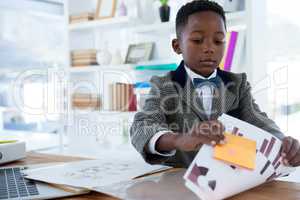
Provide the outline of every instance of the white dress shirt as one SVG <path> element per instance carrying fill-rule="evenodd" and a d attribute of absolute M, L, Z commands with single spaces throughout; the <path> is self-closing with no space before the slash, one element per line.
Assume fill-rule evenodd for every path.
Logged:
<path fill-rule="evenodd" d="M 204 110 L 208 117 L 209 116 L 210 116 L 212 108 L 213 89 L 212 87 L 208 85 L 205 85 L 199 88 L 196 88 L 198 95 L 202 101 Z M 148 144 L 148 149 L 150 152 L 150 153 L 163 156 L 171 156 L 175 155 L 176 151 L 176 150 L 166 153 L 161 153 L 155 150 L 156 143 L 161 136 L 167 133 L 173 133 L 171 130 L 169 131 L 161 131 L 155 134 L 150 140 Z M 194 78 L 209 79 L 216 77 L 217 73 L 217 70 L 216 70 L 207 78 L 204 77 L 194 72 L 187 67 L 185 65 L 185 69 L 192 82 Z"/>
<path fill-rule="evenodd" d="M 205 112 L 208 117 L 208 119 L 211 113 L 212 107 L 213 89 L 214 89 L 212 86 L 208 85 L 203 85 L 202 87 L 198 88 L 196 88 L 196 90 L 200 99 L 202 100 L 203 107 Z M 216 70 L 207 78 L 204 77 L 198 74 L 197 74 L 188 68 L 186 66 L 185 69 L 188 75 L 192 81 L 196 78 L 207 79 L 215 78 L 217 74 L 217 70 Z"/>

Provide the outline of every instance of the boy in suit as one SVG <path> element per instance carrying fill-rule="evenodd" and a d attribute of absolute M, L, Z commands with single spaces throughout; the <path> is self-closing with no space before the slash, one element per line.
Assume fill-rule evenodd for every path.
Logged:
<path fill-rule="evenodd" d="M 146 101 L 143 111 L 136 114 L 130 132 L 132 144 L 148 163 L 158 163 L 178 167 L 188 167 L 203 144 L 215 145 L 225 143 L 223 132 L 225 127 L 216 119 L 224 113 L 240 119 L 263 129 L 283 140 L 282 154 L 284 165 L 300 166 L 300 146 L 298 141 L 290 137 L 285 137 L 276 125 L 266 114 L 261 111 L 251 95 L 251 88 L 244 73 L 240 74 L 222 71 L 218 67 L 224 54 L 226 31 L 226 20 L 223 8 L 216 3 L 208 0 L 197 0 L 186 4 L 178 11 L 176 19 L 176 32 L 177 38 L 171 42 L 175 53 L 182 55 L 183 60 L 176 71 L 169 72 L 165 77 L 155 77 L 151 79 L 152 86 L 149 97 Z"/>

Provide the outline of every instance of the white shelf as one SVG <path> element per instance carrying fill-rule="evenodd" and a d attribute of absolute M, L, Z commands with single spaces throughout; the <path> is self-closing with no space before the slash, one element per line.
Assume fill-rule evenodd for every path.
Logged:
<path fill-rule="evenodd" d="M 237 21 L 245 21 L 246 17 L 246 11 L 237 11 L 239 12 L 226 13 L 226 18 L 227 22 L 239 20 Z"/>
<path fill-rule="evenodd" d="M 134 24 L 134 20 L 133 20 L 128 17 L 116 17 L 118 18 L 113 18 L 98 20 L 89 21 L 85 22 L 70 24 L 69 25 L 69 31 L 80 31 L 94 29 L 103 29 L 109 27 L 109 29 L 117 28 L 121 28 L 123 26 L 127 26 L 130 24 Z"/>
<path fill-rule="evenodd" d="M 227 31 L 235 31 L 246 30 L 247 28 L 246 24 L 234 24 L 230 25 L 228 28 L 227 26 Z"/>
<path fill-rule="evenodd" d="M 143 25 L 131 28 L 133 29 L 130 29 L 134 32 L 144 34 L 150 34 L 156 32 L 154 33 L 164 34 L 168 33 L 170 34 L 175 33 L 175 22 L 173 21 L 169 21 L 171 22 L 158 23 L 147 25 Z M 240 12 L 226 13 L 226 18 L 229 30 L 234 30 L 245 29 L 246 27 L 245 16 L 246 18 L 246 12 L 244 11 L 238 11 Z"/>
<path fill-rule="evenodd" d="M 130 111 L 125 112 L 115 111 L 99 111 L 97 112 L 96 113 L 96 114 L 101 115 L 110 115 L 110 116 L 112 115 L 125 117 L 130 116 L 134 116 L 137 112 L 138 111 L 134 111 L 128 112 Z"/>
<path fill-rule="evenodd" d="M 86 22 L 70 24 L 69 27 L 69 31 L 80 31 L 92 29 L 103 29 L 107 27 L 111 29 L 116 28 L 120 28 L 123 26 L 127 28 L 133 27 L 134 28 L 130 29 L 137 33 L 143 33 L 160 32 L 164 33 L 168 31 L 172 33 L 175 33 L 175 22 L 173 21 L 168 22 L 151 24 L 147 25 L 139 25 L 136 20 L 131 19 L 128 17 L 116 17 L 118 18 L 114 18 L 99 20 L 95 20 Z M 239 11 L 239 12 L 227 13 L 226 14 L 226 18 L 227 22 L 229 25 L 233 23 L 236 24 L 236 22 L 241 22 L 239 23 L 245 24 L 246 11 Z"/>
<path fill-rule="evenodd" d="M 79 109 L 72 109 L 72 111 L 75 115 L 80 116 L 80 115 L 84 115 L 88 114 L 94 116 L 96 118 L 98 116 L 102 117 L 109 116 L 110 118 L 113 117 L 119 117 L 123 118 L 132 117 L 137 113 L 137 111 L 133 111 L 129 112 L 129 111 L 124 112 L 118 111 L 100 110 L 96 110 L 80 109 Z"/>
<path fill-rule="evenodd" d="M 94 65 L 90 66 L 76 67 L 72 67 L 67 70 L 71 73 L 86 73 L 91 72 L 108 71 L 116 71 L 114 70 L 121 71 L 128 71 L 133 70 L 133 67 L 135 66 L 128 64 L 125 64 L 121 65 L 108 65 L 104 66 Z"/>
<path fill-rule="evenodd" d="M 72 73 L 83 73 L 92 72 L 96 72 L 100 70 L 100 67 L 96 65 L 94 65 L 92 66 L 75 67 L 72 67 L 66 70 L 69 72 Z"/>

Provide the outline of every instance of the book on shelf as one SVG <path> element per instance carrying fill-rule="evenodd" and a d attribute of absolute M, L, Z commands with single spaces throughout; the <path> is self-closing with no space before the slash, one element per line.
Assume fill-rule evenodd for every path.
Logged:
<path fill-rule="evenodd" d="M 86 55 L 84 56 L 89 55 L 96 55 L 97 51 L 96 49 L 78 49 L 76 50 L 72 50 L 71 52 L 71 56 L 81 56 Z"/>
<path fill-rule="evenodd" d="M 92 21 L 92 19 L 77 19 L 75 20 L 70 20 L 70 24 L 73 24 L 85 22 Z"/>
<path fill-rule="evenodd" d="M 148 82 L 136 82 L 134 86 L 134 92 L 137 98 L 137 109 L 140 110 L 144 107 L 146 99 L 150 96 L 149 95 L 151 88 L 151 84 Z"/>
<path fill-rule="evenodd" d="M 245 44 L 246 37 L 245 36 L 245 30 L 241 30 L 238 32 L 238 36 L 235 49 L 234 56 L 232 62 L 231 71 L 234 71 L 232 72 L 238 71 L 241 66 L 242 65 L 246 63 L 243 63 L 245 56 L 246 49 L 244 48 L 246 47 Z"/>
<path fill-rule="evenodd" d="M 96 62 L 72 62 L 72 67 L 86 67 L 94 65 L 98 65 L 98 63 Z"/>
<path fill-rule="evenodd" d="M 91 65 L 95 65 L 99 64 L 97 62 L 96 55 L 97 51 L 94 49 L 88 49 L 84 50 L 73 50 L 71 53 L 71 60 L 72 66 L 77 67 L 87 66 Z"/>
<path fill-rule="evenodd" d="M 129 112 L 133 112 L 137 111 L 137 99 L 135 93 L 131 99 L 130 103 L 129 104 Z"/>
<path fill-rule="evenodd" d="M 80 13 L 82 14 L 72 15 L 69 17 L 70 24 L 83 22 L 90 21 L 95 19 L 95 14 L 93 13 Z"/>
<path fill-rule="evenodd" d="M 79 102 L 86 102 L 99 101 L 100 99 L 99 95 L 98 94 L 82 93 L 74 93 L 72 96 L 73 100 Z"/>
<path fill-rule="evenodd" d="M 87 18 L 94 18 L 95 16 L 95 14 L 91 12 L 83 12 L 85 13 L 75 14 L 70 16 L 70 19 Z"/>
<path fill-rule="evenodd" d="M 75 62 L 96 62 L 97 61 L 96 58 L 72 58 L 72 61 Z"/>
<path fill-rule="evenodd" d="M 71 58 L 72 62 L 77 63 L 86 63 L 93 62 L 97 62 L 97 59 L 95 58 Z"/>
<path fill-rule="evenodd" d="M 134 69 L 138 71 L 151 70 L 164 71 L 168 71 L 175 70 L 178 66 L 177 64 L 172 62 L 173 63 L 158 63 L 154 64 L 154 63 L 143 64 L 139 64 L 134 67 Z"/>
<path fill-rule="evenodd" d="M 101 103 L 100 96 L 98 94 L 80 93 L 74 93 L 72 96 L 72 107 L 74 108 L 78 108 L 82 109 L 89 108 L 100 109 L 101 107 Z"/>
<path fill-rule="evenodd" d="M 137 110 L 137 100 L 136 96 L 134 92 L 134 84 L 127 84 L 127 91 L 128 91 L 126 99 L 129 99 L 128 102 L 129 100 L 128 105 L 128 111 L 132 112 Z"/>
<path fill-rule="evenodd" d="M 152 77 L 155 76 L 163 76 L 170 71 L 175 70 L 177 69 L 178 65 L 177 63 L 173 62 L 165 62 L 163 63 L 159 62 L 155 63 L 149 62 L 151 63 L 140 63 L 134 67 L 134 72 L 136 80 L 134 81 L 139 82 L 149 82 Z"/>
<path fill-rule="evenodd" d="M 122 96 L 123 98 L 122 93 L 122 89 L 126 89 L 122 87 L 124 86 L 124 85 L 120 83 L 116 83 L 116 95 L 115 93 L 116 103 L 117 103 L 116 106 L 116 110 L 118 111 L 122 111 L 123 106 L 122 103 Z"/>
<path fill-rule="evenodd" d="M 136 101 L 136 96 L 135 96 L 133 88 L 134 88 L 133 84 L 119 83 L 113 83 L 109 85 L 109 109 L 113 111 L 119 111 L 123 112 L 130 111 L 136 111 L 136 106 L 137 108 Z"/>
<path fill-rule="evenodd" d="M 225 52 L 221 62 L 219 66 L 220 66 L 220 68 L 226 71 L 231 71 L 233 67 L 235 67 L 241 63 L 239 63 L 241 56 L 241 54 L 244 43 L 244 32 L 242 31 L 236 32 L 238 31 L 230 31 L 232 32 L 227 32 L 226 37 L 226 43 Z"/>
<path fill-rule="evenodd" d="M 117 103 L 116 102 L 116 84 L 109 84 L 109 110 L 116 111 L 114 110 L 118 110 L 116 108 Z"/>
<path fill-rule="evenodd" d="M 96 53 L 95 55 L 93 54 L 80 54 L 82 55 L 71 56 L 72 60 L 78 60 L 87 59 L 91 59 L 96 60 Z"/>

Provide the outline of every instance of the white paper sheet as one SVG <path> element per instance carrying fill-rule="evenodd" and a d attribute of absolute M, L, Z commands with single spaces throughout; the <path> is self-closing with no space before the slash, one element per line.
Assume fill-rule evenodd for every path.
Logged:
<path fill-rule="evenodd" d="M 138 161 L 114 160 L 109 161 L 99 160 L 89 160 L 85 161 L 74 162 L 52 166 L 29 170 L 23 171 L 27 176 L 27 178 L 41 181 L 50 183 L 66 185 L 83 188 L 92 189 L 98 186 L 103 186 L 127 180 L 130 180 L 138 176 L 154 171 L 170 168 L 165 166 L 159 165 L 150 165 L 144 162 Z"/>
<path fill-rule="evenodd" d="M 182 178 L 186 170 L 184 169 L 173 171 L 168 171 L 163 173 L 145 177 L 133 180 L 121 182 L 116 184 L 109 185 L 104 187 L 98 187 L 93 190 L 103 193 L 116 197 L 120 199 L 133 200 L 197 200 L 198 198 L 195 194 L 185 187 L 185 182 L 183 178 Z"/>
<path fill-rule="evenodd" d="M 249 189 L 265 182 L 290 173 L 295 168 L 287 167 L 281 164 L 280 151 L 282 142 L 278 139 L 269 133 L 252 125 L 227 115 L 223 114 L 218 120 L 222 122 L 225 127 L 226 131 L 256 141 L 257 145 L 256 166 L 254 170 L 250 170 L 230 165 L 213 158 L 213 147 L 206 145 L 202 147 L 189 167 L 184 177 L 187 187 L 198 195 L 201 199 L 206 200 L 206 199 L 211 200 L 223 199 Z"/>

